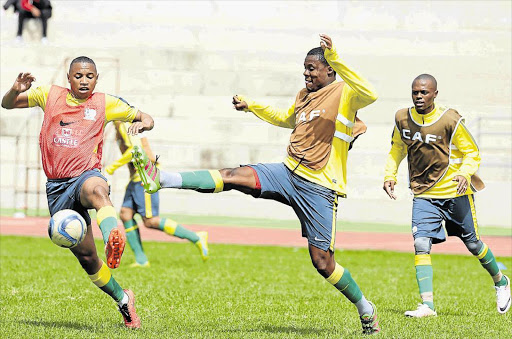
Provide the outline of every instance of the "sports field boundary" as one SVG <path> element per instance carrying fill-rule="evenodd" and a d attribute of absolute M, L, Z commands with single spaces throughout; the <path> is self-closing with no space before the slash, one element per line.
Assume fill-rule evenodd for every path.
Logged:
<path fill-rule="evenodd" d="M 208 231 L 210 244 L 230 244 L 253 245 L 304 247 L 308 244 L 306 239 L 301 237 L 301 229 L 281 229 L 256 227 L 184 224 L 188 228 L 194 231 Z M 402 233 L 356 232 L 338 231 L 336 235 L 336 250 L 380 250 L 413 253 L 413 240 L 411 235 Z M 27 217 L 23 218 L 5 217 L 0 217 L 0 235 L 7 235 L 48 237 L 47 228 L 49 217 Z M 512 236 L 486 236 L 481 239 L 490 247 L 496 256 L 508 257 L 512 256 Z M 442 254 L 462 254 L 471 255 L 460 240 L 450 236 L 446 242 L 434 246 L 432 252 Z M 142 241 L 175 242 L 185 241 L 175 237 L 167 236 L 160 231 L 141 226 L 140 230 Z M 97 224 L 93 221 L 93 234 L 95 238 L 101 238 L 101 233 Z"/>

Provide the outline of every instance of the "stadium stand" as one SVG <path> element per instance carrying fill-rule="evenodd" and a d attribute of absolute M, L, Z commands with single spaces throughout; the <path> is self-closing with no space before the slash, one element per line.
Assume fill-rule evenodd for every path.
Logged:
<path fill-rule="evenodd" d="M 44 46 L 28 34 L 24 45 L 15 44 L 12 34 L 17 16 L 2 12 L 1 29 L 1 68 L 0 89 L 4 94 L 20 71 L 31 71 L 38 79 L 37 85 L 55 82 L 65 86 L 65 59 L 79 55 L 88 55 L 97 61 L 100 77 L 97 90 L 115 94 L 119 90 L 129 102 L 157 118 L 151 137 L 154 150 L 161 155 L 162 167 L 171 170 L 230 167 L 246 163 L 280 161 L 285 154 L 289 131 L 268 125 L 252 116 L 232 110 L 231 96 L 238 93 L 284 108 L 288 107 L 303 84 L 303 60 L 307 51 L 318 44 L 317 33 L 330 33 L 342 57 L 375 85 L 380 96 L 378 101 L 359 113 L 368 126 L 368 132 L 358 140 L 349 157 L 349 199 L 341 201 L 339 215 L 343 220 L 409 224 L 412 200 L 406 188 L 406 165 L 401 165 L 398 188 L 399 202 L 390 201 L 382 190 L 383 168 L 390 142 L 394 112 L 411 104 L 409 93 L 412 79 L 420 73 L 432 73 L 440 83 L 437 102 L 450 104 L 467 118 L 467 123 L 480 145 L 482 156 L 481 174 L 488 188 L 476 197 L 480 224 L 511 227 L 511 77 L 510 2 L 467 2 L 461 12 L 459 2 L 427 2 L 423 10 L 411 2 L 396 1 L 376 2 L 286 2 L 244 3 L 243 12 L 251 14 L 241 17 L 239 8 L 228 1 L 190 2 L 134 2 L 122 7 L 114 1 L 70 1 L 55 0 L 49 44 Z M 12 200 L 13 192 L 25 190 L 14 186 L 14 176 L 35 189 L 44 191 L 44 182 L 32 164 L 37 161 L 38 123 L 27 124 L 38 117 L 37 111 L 13 112 L 2 109 L 0 118 L 1 208 L 35 208 L 36 201 L 44 208 L 46 201 L 43 193 Z M 161 193 L 162 210 L 183 214 L 223 215 L 293 219 L 293 212 L 287 207 L 230 192 L 216 196 L 168 190 Z M 114 204 L 120 204 L 127 174 L 121 173 L 112 178 Z M 110 142 L 105 145 L 106 162 L 118 156 L 112 129 L 107 129 Z M 88 25 L 90 18 L 79 14 L 85 4 L 94 19 L 94 25 Z M 325 20 L 309 25 L 311 17 L 321 15 Z M 13 157 L 14 151 L 20 159 L 17 165 Z M 485 8 L 486 18 L 479 14 Z M 415 24 L 420 17 L 423 25 Z"/>

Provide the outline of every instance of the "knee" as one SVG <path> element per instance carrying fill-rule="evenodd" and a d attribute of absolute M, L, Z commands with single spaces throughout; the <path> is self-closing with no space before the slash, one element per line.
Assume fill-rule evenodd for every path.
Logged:
<path fill-rule="evenodd" d="M 90 272 L 94 270 L 94 268 L 98 266 L 99 258 L 96 252 L 94 251 L 84 251 L 86 252 L 74 253 L 79 262 L 82 267 L 86 272 Z"/>
<path fill-rule="evenodd" d="M 109 200 L 109 192 L 107 188 L 102 185 L 96 185 L 91 192 L 94 197 L 104 199 Z"/>
<path fill-rule="evenodd" d="M 149 218 L 144 220 L 144 225 L 149 228 L 153 228 L 155 229 L 159 228 L 160 224 L 160 219 L 158 218 Z"/>
<path fill-rule="evenodd" d="M 431 250 L 432 241 L 431 238 L 425 237 L 419 237 L 415 239 L 414 240 L 415 254 L 429 254 Z"/>
<path fill-rule="evenodd" d="M 226 168 L 219 170 L 219 171 L 224 182 L 224 183 L 229 182 L 229 179 L 231 179 L 235 177 L 236 175 L 236 169 L 232 168 Z"/>
<path fill-rule="evenodd" d="M 131 219 L 129 215 L 126 213 L 122 211 L 121 211 L 119 215 L 119 217 L 123 223 L 129 221 Z"/>
<path fill-rule="evenodd" d="M 478 241 L 469 242 L 465 243 L 465 245 L 470 252 L 474 255 L 478 255 L 484 244 L 483 243 L 481 240 L 476 240 Z"/>
<path fill-rule="evenodd" d="M 324 256 L 316 255 L 311 257 L 312 263 L 315 268 L 318 272 L 320 274 L 324 277 L 329 277 L 332 272 L 334 269 L 332 266 L 331 260 L 328 256 Z"/>

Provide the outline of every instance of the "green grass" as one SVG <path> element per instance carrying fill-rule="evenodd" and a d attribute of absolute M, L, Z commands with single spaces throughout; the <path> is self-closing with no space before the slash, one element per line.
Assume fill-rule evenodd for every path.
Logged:
<path fill-rule="evenodd" d="M 171 218 L 182 224 L 196 224 L 207 225 L 230 226 L 235 227 L 239 226 L 290 229 L 296 229 L 300 228 L 300 223 L 298 219 L 288 220 L 281 220 L 258 218 L 247 218 L 219 216 L 200 216 L 163 213 L 161 216 Z M 338 231 L 361 232 L 405 233 L 410 233 L 410 225 L 401 225 L 378 223 L 364 223 L 348 222 L 339 217 L 337 225 Z M 480 234 L 486 236 L 512 236 L 512 227 L 488 226 L 486 225 L 479 228 Z M 49 216 L 48 209 L 38 211 L 32 210 L 27 211 L 27 216 Z M 1 216 L 12 216 L 15 211 L 12 209 L 0 209 Z M 94 211 L 90 211 L 92 218 L 95 219 L 94 215 Z"/>
<path fill-rule="evenodd" d="M 0 288 L 0 331 L 2 338 L 116 338 L 120 337 L 165 338 L 358 338 L 361 330 L 355 307 L 315 272 L 305 248 L 222 245 L 211 245 L 212 259 L 204 264 L 195 247 L 187 243 L 168 243 L 148 242 L 144 244 L 152 266 L 148 268 L 129 269 L 128 264 L 134 260 L 131 251 L 127 248 L 121 267 L 112 272 L 123 287 L 133 289 L 137 297 L 137 309 L 144 326 L 140 331 L 128 331 L 122 325 L 122 318 L 111 299 L 92 284 L 68 250 L 58 248 L 45 238 L 0 236 L 1 283 Z M 435 296 L 439 317 L 427 319 L 408 319 L 403 316 L 404 311 L 415 307 L 419 299 L 413 264 L 413 254 L 376 251 L 337 251 L 337 260 L 349 269 L 367 297 L 377 305 L 382 329 L 381 338 L 512 338 L 512 311 L 505 315 L 497 314 L 492 279 L 473 256 L 433 255 Z M 504 272 L 511 275 L 512 257 L 497 259 L 510 269 Z"/>

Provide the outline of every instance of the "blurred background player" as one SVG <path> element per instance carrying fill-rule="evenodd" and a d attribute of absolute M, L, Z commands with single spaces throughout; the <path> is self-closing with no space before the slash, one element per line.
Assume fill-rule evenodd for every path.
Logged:
<path fill-rule="evenodd" d="M 2 107 L 8 109 L 33 107 L 38 106 L 45 112 L 39 139 L 43 169 L 47 177 L 46 190 L 50 216 L 63 209 L 73 209 L 82 215 L 88 226 L 85 238 L 78 246 L 70 249 L 89 276 L 92 282 L 115 300 L 124 319 L 125 325 L 130 328 L 140 328 L 140 320 L 136 313 L 134 303 L 134 293 L 130 290 L 123 290 L 111 274 L 109 268 L 115 268 L 119 266 L 125 243 L 125 236 L 118 227 L 117 215 L 109 196 L 109 187 L 106 179 L 100 172 L 105 123 L 115 120 L 134 122 L 126 133 L 134 134 L 152 129 L 154 124 L 152 117 L 129 105 L 121 99 L 99 92 L 93 93 L 99 76 L 94 61 L 88 57 L 82 56 L 71 61 L 67 77 L 71 90 L 54 85 L 37 87 L 31 90 L 32 83 L 37 79 L 29 73 L 20 73 L 12 86 L 2 99 Z M 97 256 L 88 209 L 96 209 L 97 221 L 102 233 L 105 249 L 107 265 Z"/>
<path fill-rule="evenodd" d="M 479 149 L 470 133 L 464 124 L 464 120 L 456 110 L 433 103 L 438 94 L 436 78 L 428 74 L 421 74 L 412 82 L 412 99 L 414 107 L 399 110 L 395 116 L 395 126 L 392 137 L 392 146 L 386 162 L 384 184 L 383 188 L 391 199 L 396 199 L 394 188 L 399 165 L 406 155 L 408 160 L 410 187 L 414 195 L 412 217 L 412 233 L 414 238 L 416 275 L 422 302 L 416 310 L 404 312 L 406 316 L 413 317 L 436 316 L 433 298 L 433 272 L 430 253 L 432 244 L 443 242 L 447 239 L 442 224 L 443 219 L 448 236 L 456 236 L 460 238 L 471 253 L 478 258 L 481 264 L 491 275 L 495 285 L 497 300 L 497 309 L 499 313 L 506 313 L 510 307 L 511 299 L 509 278 L 501 273 L 494 256 L 486 244 L 481 241 L 479 234 L 473 193 L 485 187 L 476 173 L 480 163 Z"/>
<path fill-rule="evenodd" d="M 308 52 L 304 62 L 305 88 L 298 93 L 294 104 L 286 111 L 257 103 L 242 96 L 235 96 L 233 100 L 234 108 L 241 111 L 250 111 L 263 120 L 276 126 L 293 129 L 288 148 L 288 156 L 283 163 L 261 164 L 218 170 L 172 173 L 159 171 L 140 148 L 136 147 L 133 161 L 148 192 L 155 192 L 162 187 L 194 190 L 207 193 L 213 193 L 234 189 L 258 198 L 271 199 L 291 206 L 301 222 L 303 237 L 307 237 L 310 257 L 317 271 L 355 305 L 359 314 L 364 334 L 373 334 L 380 331 L 375 306 L 367 300 L 348 270 L 337 263 L 334 258 L 334 245 L 338 196 L 346 197 L 346 166 L 348 151 L 355 137 L 366 128 L 357 126 L 356 112 L 374 102 L 378 97 L 372 85 L 343 63 L 328 36 L 320 34 L 320 46 Z M 336 73 L 345 81 L 336 82 Z"/>
<path fill-rule="evenodd" d="M 149 228 L 158 229 L 172 236 L 188 240 L 197 246 L 204 262 L 209 258 L 208 240 L 208 232 L 193 232 L 178 224 L 174 220 L 159 217 L 159 196 L 158 192 L 151 195 L 145 192 L 141 184 L 141 180 L 131 161 L 133 147 L 138 146 L 143 148 L 151 161 L 155 164 L 157 159 L 151 149 L 147 138 L 141 135 L 133 136 L 128 134 L 130 123 L 123 123 L 117 120 L 115 123 L 116 133 L 116 140 L 122 154 L 120 158 L 104 168 L 106 172 L 111 175 L 119 168 L 124 165 L 128 164 L 130 176 L 130 181 L 127 186 L 120 213 L 120 217 L 125 228 L 127 240 L 135 255 L 136 262 L 131 266 L 149 266 L 149 261 L 142 247 L 140 233 L 137 223 L 134 218 L 137 212 L 142 218 L 144 225 Z"/>
<path fill-rule="evenodd" d="M 52 15 L 52 5 L 50 0 L 7 0 L 3 6 L 5 10 L 12 6 L 14 7 L 14 11 L 18 13 L 18 20 L 16 41 L 20 43 L 24 41 L 22 37 L 26 19 L 40 19 L 41 23 L 41 43 L 46 44 L 48 43 L 47 36 L 48 20 Z"/>

